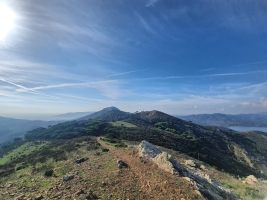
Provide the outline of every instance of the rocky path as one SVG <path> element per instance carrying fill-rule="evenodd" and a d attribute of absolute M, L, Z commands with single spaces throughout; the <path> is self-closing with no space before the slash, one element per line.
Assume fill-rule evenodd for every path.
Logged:
<path fill-rule="evenodd" d="M 160 200 L 173 199 L 182 199 L 184 200 L 189 199 L 193 199 L 197 200 L 202 198 L 196 193 L 195 194 L 193 186 L 183 179 L 179 177 L 176 177 L 161 170 L 154 164 L 150 162 L 143 160 L 139 158 L 138 154 L 134 148 L 125 149 L 119 148 L 115 148 L 98 139 L 98 142 L 104 147 L 110 149 L 110 154 L 118 160 L 121 160 L 125 162 L 129 165 L 128 172 L 134 175 L 140 184 L 142 193 L 146 194 L 147 199 L 156 199 Z"/>

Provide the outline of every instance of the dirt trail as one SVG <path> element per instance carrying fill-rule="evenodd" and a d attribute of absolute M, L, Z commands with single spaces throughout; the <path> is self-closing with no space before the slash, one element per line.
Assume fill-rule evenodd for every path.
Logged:
<path fill-rule="evenodd" d="M 139 157 L 134 148 L 116 148 L 110 145 L 99 139 L 97 140 L 104 148 L 108 148 L 112 156 L 118 160 L 122 160 L 127 163 L 129 166 L 128 172 L 135 174 L 134 175 L 140 183 L 141 188 L 142 192 L 146 194 L 149 199 L 156 199 L 160 200 L 173 199 L 196 199 L 194 200 L 201 199 L 194 191 L 194 188 L 186 181 L 180 177 L 175 176 L 162 171 L 157 166 L 152 163 L 147 161 L 143 161 Z"/>

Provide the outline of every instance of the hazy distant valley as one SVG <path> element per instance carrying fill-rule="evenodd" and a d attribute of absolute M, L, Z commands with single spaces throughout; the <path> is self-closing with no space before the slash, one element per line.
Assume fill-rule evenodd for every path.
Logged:
<path fill-rule="evenodd" d="M 30 120 L 16 119 L 10 118 L 0 117 L 0 144 L 8 141 L 12 141 L 15 138 L 19 138 L 24 136 L 27 132 L 31 130 L 39 127 L 43 127 L 45 128 L 51 125 L 54 125 L 58 123 L 59 122 L 53 121 L 48 121 L 34 120 Z"/>
<path fill-rule="evenodd" d="M 267 132 L 267 113 L 249 114 L 240 114 L 234 115 L 215 113 L 217 114 L 200 114 L 196 115 L 178 116 L 182 119 L 196 123 L 201 125 L 212 126 L 216 126 L 228 128 L 231 128 L 237 131 L 245 132 L 248 131 L 258 131 Z"/>

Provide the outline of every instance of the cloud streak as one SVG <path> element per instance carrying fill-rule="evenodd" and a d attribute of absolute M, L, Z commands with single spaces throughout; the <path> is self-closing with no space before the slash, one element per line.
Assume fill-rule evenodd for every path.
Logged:
<path fill-rule="evenodd" d="M 146 4 L 146 7 L 152 7 L 153 6 L 161 0 L 148 0 Z"/>
<path fill-rule="evenodd" d="M 20 87 L 16 90 L 19 92 L 34 92 L 42 90 L 58 89 L 69 88 L 88 88 L 95 89 L 98 91 L 99 91 L 105 96 L 112 99 L 117 98 L 120 96 L 118 85 L 119 82 L 116 80 L 106 80 L 104 81 L 87 82 L 71 83 L 64 83 L 48 85 L 35 87 L 30 88 Z"/>
<path fill-rule="evenodd" d="M 164 80 L 179 79 L 196 78 L 200 78 L 217 77 L 223 77 L 238 76 L 242 76 L 256 74 L 267 73 L 267 70 L 253 70 L 255 71 L 240 72 L 222 73 L 207 74 L 197 75 L 177 75 L 170 76 L 154 77 L 149 77 L 133 79 L 132 80 L 140 81 L 153 80 Z"/>

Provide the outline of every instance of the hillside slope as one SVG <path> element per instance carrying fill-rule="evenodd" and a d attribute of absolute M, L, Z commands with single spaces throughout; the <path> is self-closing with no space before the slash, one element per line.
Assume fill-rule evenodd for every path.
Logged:
<path fill-rule="evenodd" d="M 100 144 L 93 138 L 81 138 L 81 139 L 57 141 L 57 148 L 53 143 L 47 144 L 55 151 L 61 149 L 69 152 L 62 158 L 56 159 L 52 153 L 48 153 L 46 160 L 41 163 L 37 160 L 4 178 L 0 178 L 0 195 L 1 199 L 12 199 L 21 196 L 34 198 L 42 196 L 45 199 L 141 199 L 190 199 L 201 199 L 193 189 L 192 185 L 182 178 L 176 177 L 162 171 L 152 164 L 146 163 L 142 163 L 134 153 L 131 148 L 117 148 L 110 144 L 104 142 Z M 129 167 L 121 169 L 117 166 L 117 159 L 125 161 Z M 45 171 L 53 168 L 53 175 L 48 177 L 44 176 Z M 28 156 L 35 160 L 38 153 L 45 151 L 37 149 L 35 153 Z M 89 158 L 83 162 L 77 165 L 74 161 L 80 158 Z M 63 175 L 74 176 L 69 181 L 63 181 Z M 67 150 L 66 147 L 71 144 L 72 148 Z"/>
<path fill-rule="evenodd" d="M 133 141 L 139 141 L 146 140 L 155 144 L 161 146 L 185 153 L 186 154 L 215 166 L 219 169 L 224 170 L 232 174 L 240 176 L 247 176 L 252 174 L 258 177 L 266 177 L 267 173 L 266 168 L 262 166 L 267 164 L 266 150 L 258 147 L 267 145 L 267 138 L 263 137 L 260 141 L 252 138 L 257 138 L 257 134 L 251 134 L 249 138 L 245 135 L 231 130 L 216 128 L 202 126 L 190 123 L 158 111 L 142 112 L 133 114 L 124 112 L 116 108 L 108 108 L 91 115 L 86 118 L 75 121 L 58 124 L 47 129 L 37 129 L 30 132 L 26 135 L 26 139 L 33 140 L 43 139 L 47 140 L 72 138 L 91 135 L 96 136 L 104 135 L 108 137 Z M 120 120 L 120 126 L 113 124 L 118 120 Z M 124 121 L 126 125 L 122 123 Z"/>
<path fill-rule="evenodd" d="M 49 141 L 28 142 L 10 152 L 5 156 L 0 159 L 0 172 L 12 166 L 17 168 L 0 175 L 0 198 L 8 200 L 17 198 L 18 199 L 101 199 L 154 199 L 161 200 L 168 199 L 179 200 L 177 199 L 193 200 L 204 199 L 195 184 L 189 179 L 182 176 L 169 173 L 153 163 L 140 157 L 138 153 L 136 143 L 106 138 L 97 139 L 93 137 L 78 137 L 80 138 Z M 218 184 L 232 192 L 236 193 L 240 198 L 247 200 L 263 199 L 267 190 L 267 184 L 261 181 L 255 184 L 248 184 L 239 179 L 218 170 L 202 162 L 196 160 L 184 154 L 164 148 L 158 147 L 173 155 L 181 165 L 188 169 L 195 170 L 200 170 L 204 177 L 208 180 L 213 179 Z M 121 167 L 118 163 L 118 160 L 126 164 Z M 192 163 L 198 164 L 194 167 Z M 30 150 L 24 147 L 30 147 Z M 206 197 L 206 199 L 215 199 Z"/>

